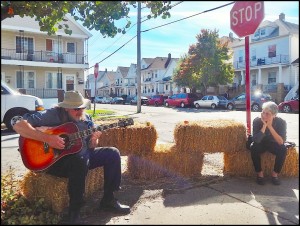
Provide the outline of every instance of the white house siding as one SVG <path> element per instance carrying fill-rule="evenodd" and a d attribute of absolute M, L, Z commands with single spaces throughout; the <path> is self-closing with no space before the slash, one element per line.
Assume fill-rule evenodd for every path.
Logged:
<path fill-rule="evenodd" d="M 292 62 L 298 58 L 299 58 L 299 35 L 296 35 L 296 34 L 292 36 L 290 41 L 291 45 L 289 49 L 290 49 L 291 55 L 291 62 Z"/>
<path fill-rule="evenodd" d="M 46 76 L 48 72 L 57 73 L 62 73 L 62 80 L 63 86 L 62 88 L 66 90 L 66 75 L 71 76 L 74 80 L 74 84 L 73 88 L 83 93 L 84 87 L 84 70 L 88 68 L 88 64 L 84 64 L 83 60 L 83 56 L 87 55 L 87 50 L 85 50 L 85 41 L 92 35 L 79 24 L 67 16 L 65 17 L 69 20 L 67 23 L 72 31 L 72 35 L 65 34 L 62 28 L 54 36 L 48 36 L 46 32 L 41 32 L 37 21 L 33 18 L 16 16 L 1 21 L 1 72 L 5 74 L 5 77 L 9 79 L 13 88 L 16 88 L 16 73 L 21 70 L 25 72 L 29 71 L 34 73 L 34 85 L 35 89 L 42 89 L 46 88 Z M 64 55 L 64 62 L 51 61 L 51 56 L 46 55 L 46 39 L 58 40 L 58 35 L 61 35 L 62 47 L 62 52 Z M 28 60 L 27 53 L 17 54 L 15 50 L 16 48 L 16 37 L 20 35 L 26 37 L 33 38 L 33 48 L 34 54 L 32 60 Z M 73 54 L 67 53 L 67 43 L 72 41 L 75 45 L 75 53 Z M 21 34 L 20 30 L 24 30 Z M 23 64 L 23 67 L 18 66 Z"/>

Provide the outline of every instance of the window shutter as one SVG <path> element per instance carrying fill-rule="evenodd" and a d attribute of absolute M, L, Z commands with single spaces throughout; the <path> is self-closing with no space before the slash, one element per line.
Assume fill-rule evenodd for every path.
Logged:
<path fill-rule="evenodd" d="M 50 39 L 46 39 L 46 51 L 52 51 L 52 40 Z"/>

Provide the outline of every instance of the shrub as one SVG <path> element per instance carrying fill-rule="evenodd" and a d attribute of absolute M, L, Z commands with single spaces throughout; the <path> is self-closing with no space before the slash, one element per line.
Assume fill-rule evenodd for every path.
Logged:
<path fill-rule="evenodd" d="M 19 184 L 19 180 L 17 180 L 15 176 L 14 169 L 10 168 L 5 174 L 1 175 L 1 225 L 37 225 L 58 224 L 62 217 L 62 216 L 57 214 L 52 211 L 50 207 L 45 204 L 43 199 L 41 199 L 36 202 L 30 202 L 20 193 Z"/>

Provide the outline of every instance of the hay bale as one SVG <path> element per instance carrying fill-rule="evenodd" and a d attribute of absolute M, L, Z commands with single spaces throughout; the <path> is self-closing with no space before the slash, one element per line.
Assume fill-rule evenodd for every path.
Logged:
<path fill-rule="evenodd" d="M 189 153 L 182 153 L 174 151 L 175 146 L 168 146 L 170 147 L 157 148 L 155 152 L 144 155 L 129 155 L 127 163 L 127 171 L 130 177 L 137 179 L 153 180 L 164 177 L 172 177 L 177 176 L 190 177 L 197 176 L 201 175 L 202 166 L 204 157 L 202 153 L 191 152 Z"/>
<path fill-rule="evenodd" d="M 141 155 L 153 152 L 155 147 L 158 135 L 156 130 L 154 126 L 149 123 L 135 123 L 134 125 L 123 128 L 113 128 L 102 132 L 101 140 L 100 138 L 97 146 L 113 146 L 119 149 L 121 155 L 127 155 L 132 154 L 137 155 Z"/>
<path fill-rule="evenodd" d="M 235 152 L 230 152 L 224 153 L 224 174 L 230 175 L 243 176 L 257 176 L 252 162 L 251 155 L 250 151 L 244 148 L 243 150 Z M 282 169 L 280 175 L 284 176 L 291 177 L 299 176 L 299 154 L 295 147 L 288 149 L 286 159 Z M 265 176 L 270 176 L 274 166 L 275 160 L 275 155 L 268 152 L 266 152 L 261 155 L 261 162 L 263 171 Z"/>
<path fill-rule="evenodd" d="M 49 205 L 55 212 L 60 213 L 68 206 L 69 202 L 69 196 L 67 190 L 67 185 L 68 179 L 54 176 L 44 173 L 37 173 L 30 171 L 28 171 L 23 178 L 20 184 L 22 194 L 30 201 L 36 201 L 43 197 L 45 203 Z M 91 170 L 90 169 L 86 178 L 85 195 L 86 199 L 103 189 L 103 167 L 97 168 Z"/>
<path fill-rule="evenodd" d="M 229 120 L 223 119 L 221 120 L 208 120 L 194 121 L 178 123 L 175 127 L 174 134 L 174 138 L 177 148 L 175 148 L 181 152 L 187 152 L 194 151 L 204 153 L 230 152 L 234 152 L 240 150 L 245 147 L 246 139 L 246 128 L 243 123 L 233 120 Z"/>

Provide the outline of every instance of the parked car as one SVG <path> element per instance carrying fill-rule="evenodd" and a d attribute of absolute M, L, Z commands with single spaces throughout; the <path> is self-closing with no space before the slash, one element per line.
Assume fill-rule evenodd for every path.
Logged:
<path fill-rule="evenodd" d="M 295 97 L 297 98 L 293 98 L 290 100 L 281 102 L 278 106 L 280 112 L 288 113 L 293 112 L 299 112 L 299 97 Z"/>
<path fill-rule="evenodd" d="M 147 106 L 148 102 L 148 98 L 143 96 L 141 96 L 141 105 L 145 105 L 146 104 Z M 137 96 L 134 97 L 134 98 L 130 100 L 130 104 L 132 105 L 136 105 L 137 103 Z"/>
<path fill-rule="evenodd" d="M 205 95 L 207 96 L 203 96 L 202 99 L 194 101 L 194 106 L 197 108 L 203 107 L 206 108 L 210 108 L 214 109 L 218 107 L 226 108 L 228 103 L 228 101 L 224 96 L 216 95 Z"/>
<path fill-rule="evenodd" d="M 169 97 L 159 94 L 161 95 L 153 95 L 153 96 L 149 98 L 148 103 L 148 105 L 159 106 L 164 105 L 165 98 L 166 99 Z"/>
<path fill-rule="evenodd" d="M 94 99 L 95 103 L 102 103 L 102 101 L 103 97 L 99 96 L 96 96 Z"/>
<path fill-rule="evenodd" d="M 37 111 L 41 111 L 44 110 L 44 106 L 43 101 L 39 98 L 35 96 L 22 94 L 16 90 L 12 89 L 5 81 L 1 81 L 1 123 L 4 122 L 8 130 L 13 131 L 13 126 L 15 122 L 22 118 L 22 116 L 26 113 Z"/>
<path fill-rule="evenodd" d="M 252 94 L 250 99 L 251 103 L 251 110 L 256 112 L 261 111 L 262 104 L 268 101 L 272 101 L 272 98 L 270 94 L 258 92 L 254 92 L 256 93 Z M 246 109 L 246 94 L 244 93 L 241 94 L 235 97 L 228 101 L 227 107 L 229 110 L 238 109 Z"/>
<path fill-rule="evenodd" d="M 179 107 L 183 108 L 187 106 L 193 106 L 194 101 L 195 101 L 199 98 L 193 93 L 178 93 L 180 94 L 175 94 L 171 96 L 166 99 L 164 104 L 166 107 L 173 106 Z"/>
<path fill-rule="evenodd" d="M 111 102 L 113 98 L 111 97 L 103 97 L 101 101 L 103 104 L 107 104 L 111 103 Z"/>
<path fill-rule="evenodd" d="M 110 103 L 113 104 L 125 104 L 125 100 L 121 97 L 114 97 L 111 101 Z"/>

